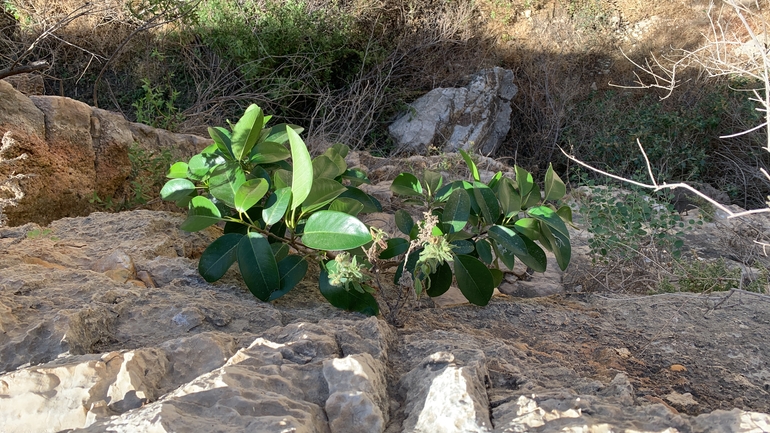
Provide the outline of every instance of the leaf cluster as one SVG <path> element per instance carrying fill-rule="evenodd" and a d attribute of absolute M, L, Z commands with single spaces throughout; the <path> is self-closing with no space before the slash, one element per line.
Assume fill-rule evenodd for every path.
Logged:
<path fill-rule="evenodd" d="M 405 210 L 395 212 L 396 224 L 405 237 L 388 239 L 383 232 L 370 228 L 357 218 L 358 214 L 383 210 L 377 200 L 357 187 L 370 181 L 363 171 L 346 167 L 347 146 L 337 144 L 313 159 L 299 135 L 303 129 L 286 123 L 268 127 L 269 117 L 253 104 L 231 128 L 208 128 L 214 143 L 186 162 L 172 164 L 161 197 L 189 210 L 181 229 L 194 232 L 216 224 L 223 225 L 224 234 L 209 245 L 200 258 L 199 272 L 210 283 L 221 278 L 236 262 L 247 288 L 261 301 L 271 301 L 287 293 L 306 276 L 309 260 L 320 261 L 319 290 L 336 307 L 372 315 L 380 313 L 376 294 L 383 289 L 376 274 L 390 263 L 399 265 L 393 283 L 413 289 L 417 295 L 439 296 L 448 290 L 454 279 L 467 300 L 477 305 L 486 305 L 503 278 L 503 269 L 513 270 L 515 257 L 535 271 L 546 271 L 546 250 L 552 252 L 562 270 L 568 265 L 572 252 L 566 223 L 571 223 L 571 210 L 565 206 L 558 208 L 545 202 L 562 199 L 566 187 L 550 166 L 545 178 L 544 194 L 527 171 L 517 166 L 515 180 L 498 173 L 487 183 L 481 183 L 477 167 L 468 154 L 461 152 L 472 174 L 472 180 L 447 182 L 440 174 L 426 170 L 420 179 L 409 173 L 399 174 L 390 189 L 410 203 L 427 208 L 424 220 L 415 222 Z"/>
<path fill-rule="evenodd" d="M 436 224 L 416 224 L 408 212 L 399 209 L 395 214 L 396 226 L 409 240 L 399 238 L 389 239 L 383 259 L 405 254 L 394 280 L 399 284 L 404 267 L 412 276 L 412 283 L 419 297 L 422 290 L 429 296 L 439 296 L 448 290 L 454 278 L 460 291 L 474 305 L 487 305 L 495 288 L 503 281 L 503 269 L 513 270 L 516 257 L 533 271 L 544 272 L 547 266 L 546 251 L 552 252 L 562 270 L 568 266 L 571 256 L 570 238 L 566 223 L 571 223 L 572 213 L 568 205 L 558 208 L 545 202 L 559 200 L 565 195 L 566 187 L 550 165 L 546 174 L 543 194 L 530 173 L 521 167 L 515 167 L 515 178 L 511 179 L 498 172 L 486 183 L 481 182 L 478 170 L 470 155 L 461 150 L 462 156 L 470 170 L 472 179 L 468 181 L 460 180 L 446 183 L 441 174 L 426 170 L 420 180 L 412 173 L 401 173 L 394 180 L 390 189 L 409 203 L 428 208 L 427 215 L 435 216 Z M 448 256 L 436 262 L 436 245 L 443 240 L 449 247 Z M 426 259 L 434 261 L 428 266 L 420 266 Z"/>

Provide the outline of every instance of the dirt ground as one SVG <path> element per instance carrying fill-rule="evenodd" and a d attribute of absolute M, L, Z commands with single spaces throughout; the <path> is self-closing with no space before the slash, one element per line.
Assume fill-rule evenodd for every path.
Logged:
<path fill-rule="evenodd" d="M 532 299 L 515 299 L 504 296 L 496 297 L 487 307 L 459 306 L 444 309 L 428 308 L 409 313 L 404 327 L 399 330 L 400 342 L 431 330 L 440 330 L 472 335 L 480 342 L 489 357 L 500 356 L 499 345 L 511 346 L 520 358 L 504 360 L 517 367 L 507 372 L 490 369 L 493 385 L 515 389 L 528 382 L 537 387 L 575 389 L 577 379 L 592 379 L 607 384 L 619 373 L 624 373 L 634 388 L 636 404 L 663 403 L 679 412 L 694 415 L 721 409 L 739 408 L 770 413 L 770 354 L 767 337 L 770 326 L 770 297 L 745 292 L 709 295 L 666 294 L 653 296 L 634 297 L 605 294 L 592 294 Z M 676 398 L 689 392 L 693 398 Z"/>

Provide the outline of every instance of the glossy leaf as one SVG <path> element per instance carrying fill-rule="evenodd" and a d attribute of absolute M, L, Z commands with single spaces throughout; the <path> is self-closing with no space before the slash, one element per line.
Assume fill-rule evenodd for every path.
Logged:
<path fill-rule="evenodd" d="M 563 272 L 566 269 L 571 259 L 571 245 L 568 237 L 564 236 L 561 232 L 555 230 L 551 230 L 549 226 L 545 225 L 541 225 L 541 230 L 543 237 L 547 239 L 551 245 L 551 249 L 556 259 L 558 265 Z"/>
<path fill-rule="evenodd" d="M 393 181 L 390 188 L 393 193 L 400 195 L 411 196 L 416 196 L 418 197 L 422 196 L 423 190 L 422 186 L 417 177 L 409 173 L 400 173 Z"/>
<path fill-rule="evenodd" d="M 268 301 L 272 292 L 280 287 L 280 276 L 276 262 L 270 245 L 265 237 L 258 233 L 250 232 L 248 235 L 243 237 L 239 243 L 237 249 L 237 257 L 242 278 L 252 294 L 262 301 Z"/>
<path fill-rule="evenodd" d="M 246 181 L 246 175 L 238 162 L 228 162 L 218 166 L 211 172 L 211 176 L 209 182 L 209 191 L 211 195 L 224 203 L 231 208 L 235 208 L 235 196 L 238 190 Z"/>
<path fill-rule="evenodd" d="M 442 214 L 441 222 L 449 224 L 452 228 L 454 232 L 462 231 L 468 221 L 470 214 L 471 203 L 470 198 L 464 189 L 457 189 L 452 192 L 447 201 Z"/>
<path fill-rule="evenodd" d="M 340 194 L 339 198 L 351 198 L 358 201 L 364 205 L 362 213 L 382 212 L 382 207 L 379 201 L 372 196 L 353 186 L 347 186 L 347 191 Z"/>
<path fill-rule="evenodd" d="M 410 243 L 408 240 L 401 238 L 391 238 L 386 241 L 387 245 L 386 249 L 380 252 L 379 257 L 380 259 L 387 260 L 395 257 L 402 254 L 406 253 L 409 247 Z"/>
<path fill-rule="evenodd" d="M 560 207 L 556 212 L 562 220 L 568 223 L 572 223 L 573 221 L 573 215 L 572 210 L 569 206 L 565 205 L 565 206 Z"/>
<path fill-rule="evenodd" d="M 269 186 L 266 180 L 260 178 L 258 179 L 251 179 L 242 184 L 236 193 L 235 198 L 235 209 L 242 213 L 247 211 L 256 204 L 264 197 L 268 190 Z"/>
<path fill-rule="evenodd" d="M 477 202 L 482 215 L 487 224 L 494 224 L 500 216 L 500 206 L 496 196 L 492 190 L 486 185 L 480 182 L 474 182 L 473 187 L 473 191 L 476 201 Z"/>
<path fill-rule="evenodd" d="M 546 173 L 545 180 L 545 200 L 558 200 L 564 197 L 566 193 L 566 187 L 564 183 L 560 178 L 554 171 L 552 166 L 549 162 L 549 167 Z"/>
<path fill-rule="evenodd" d="M 290 255 L 277 263 L 280 280 L 278 289 L 272 292 L 268 300 L 271 301 L 279 298 L 287 293 L 302 281 L 307 272 L 308 266 L 308 262 L 300 256 L 296 255 Z"/>
<path fill-rule="evenodd" d="M 338 166 L 332 159 L 325 155 L 321 155 L 312 160 L 313 170 L 313 174 L 315 179 L 322 178 L 334 179 L 345 171 L 340 171 Z"/>
<path fill-rule="evenodd" d="M 480 260 L 489 266 L 493 261 L 494 257 L 493 257 L 491 244 L 485 239 L 480 239 L 475 244 L 475 248 Z"/>
<path fill-rule="evenodd" d="M 223 154 L 228 160 L 233 158 L 231 139 L 230 133 L 225 128 L 219 127 L 209 127 L 208 130 L 209 134 L 214 141 L 216 146 Z"/>
<path fill-rule="evenodd" d="M 186 178 L 188 174 L 188 164 L 180 161 L 175 163 L 170 167 L 166 177 L 174 179 L 177 178 Z"/>
<path fill-rule="evenodd" d="M 394 217 L 396 226 L 402 233 L 408 236 L 410 235 L 415 224 L 410 214 L 402 209 L 398 209 L 395 213 Z"/>
<path fill-rule="evenodd" d="M 503 226 L 496 225 L 489 228 L 488 233 L 489 237 L 500 244 L 504 248 L 517 256 L 527 255 L 528 253 L 526 245 L 523 239 L 519 234 L 508 228 Z"/>
<path fill-rule="evenodd" d="M 366 174 L 359 169 L 355 168 L 346 170 L 341 176 L 343 180 L 349 180 L 351 186 L 357 186 L 365 183 L 370 184 L 371 183 Z"/>
<path fill-rule="evenodd" d="M 372 241 L 368 228 L 358 219 L 345 213 L 325 210 L 312 214 L 308 219 L 304 228 L 302 239 L 303 244 L 310 248 L 321 250 L 346 250 L 358 247 Z"/>
<path fill-rule="evenodd" d="M 568 239 L 569 237 L 569 232 L 564 222 L 558 214 L 550 208 L 546 206 L 540 206 L 528 210 L 527 212 L 530 216 L 543 222 L 560 233 Z"/>
<path fill-rule="evenodd" d="M 519 233 L 525 236 L 534 241 L 539 240 L 540 236 L 540 222 L 533 218 L 521 218 L 514 223 L 514 230 Z"/>
<path fill-rule="evenodd" d="M 282 123 L 283 124 L 278 124 L 270 128 L 269 133 L 265 138 L 265 142 L 273 142 L 283 144 L 290 140 L 287 132 L 287 128 L 293 130 L 296 134 L 300 134 L 305 130 L 300 126 Z"/>
<path fill-rule="evenodd" d="M 334 211 L 343 212 L 353 216 L 357 216 L 364 208 L 363 204 L 356 200 L 351 198 L 343 197 L 342 198 L 338 197 L 329 205 L 329 210 Z"/>
<path fill-rule="evenodd" d="M 291 210 L 294 210 L 302 204 L 308 196 L 311 190 L 313 181 L 313 167 L 310 155 L 303 141 L 294 130 L 287 126 L 286 131 L 291 148 L 292 162 L 293 166 L 291 187 L 292 189 L 292 199 Z"/>
<path fill-rule="evenodd" d="M 270 244 L 273 255 L 276 261 L 279 262 L 288 256 L 290 250 L 288 244 L 281 242 L 276 242 Z"/>
<path fill-rule="evenodd" d="M 515 256 L 509 251 L 503 248 L 496 242 L 491 242 L 492 246 L 496 256 L 509 270 L 513 270 L 515 263 Z"/>
<path fill-rule="evenodd" d="M 503 177 L 502 171 L 498 171 L 487 183 L 487 184 L 491 189 L 496 190 L 496 188 L 500 181 Z"/>
<path fill-rule="evenodd" d="M 515 166 L 516 180 L 521 197 L 527 197 L 534 185 L 534 181 L 532 175 L 527 171 L 521 167 Z"/>
<path fill-rule="evenodd" d="M 262 217 L 266 225 L 272 225 L 282 219 L 289 205 L 291 198 L 291 187 L 284 187 L 273 192 L 273 193 L 268 199 L 266 203 L 265 208 L 262 212 Z"/>
<path fill-rule="evenodd" d="M 275 190 L 292 186 L 292 172 L 288 171 L 284 169 L 277 169 L 273 174 L 273 182 Z"/>
<path fill-rule="evenodd" d="M 334 306 L 349 311 L 354 311 L 371 316 L 376 316 L 379 312 L 379 308 L 375 298 L 369 293 L 362 293 L 355 290 L 347 290 L 343 287 L 335 286 L 330 283 L 328 273 L 326 269 L 322 267 L 319 277 L 319 287 L 321 294 Z"/>
<path fill-rule="evenodd" d="M 177 201 L 193 194 L 196 190 L 195 185 L 190 181 L 186 179 L 181 179 L 177 178 L 168 181 L 163 187 L 160 192 L 160 195 L 163 200 L 170 201 Z"/>
<path fill-rule="evenodd" d="M 208 198 L 201 196 L 196 196 L 191 201 L 187 219 L 181 224 L 180 229 L 185 231 L 192 232 L 198 231 L 210 226 L 220 221 L 221 221 L 221 214 L 218 208 Z"/>
<path fill-rule="evenodd" d="M 466 163 L 468 167 L 471 172 L 473 180 L 479 183 L 480 178 L 477 166 L 473 161 L 471 157 L 468 153 L 461 149 L 459 149 L 459 152 Z"/>
<path fill-rule="evenodd" d="M 547 260 L 545 252 L 537 245 L 527 237 L 522 237 L 527 249 L 527 255 L 516 255 L 523 263 L 537 272 L 544 272 L 547 267 Z"/>
<path fill-rule="evenodd" d="M 221 278 L 237 259 L 237 247 L 240 241 L 244 236 L 243 234 L 233 233 L 229 233 L 221 236 L 211 243 L 203 252 L 199 260 L 198 269 L 201 276 L 208 282 L 215 282 Z"/>
<path fill-rule="evenodd" d="M 334 180 L 326 178 L 319 178 L 314 180 L 310 191 L 302 205 L 302 212 L 310 212 L 323 206 L 329 203 L 341 194 L 346 191 L 346 188 L 338 182 Z"/>
<path fill-rule="evenodd" d="M 507 178 L 503 178 L 498 184 L 498 188 L 497 195 L 499 199 L 502 210 L 506 218 L 516 215 L 521 211 L 521 196 L 517 193 L 511 180 Z"/>
<path fill-rule="evenodd" d="M 426 294 L 431 297 L 435 297 L 440 296 L 447 292 L 451 285 L 453 278 L 453 274 L 452 269 L 449 263 L 444 262 L 437 268 L 436 272 L 429 275 L 428 277 L 429 281 L 429 285 L 426 291 Z"/>
<path fill-rule="evenodd" d="M 258 142 L 252 149 L 250 154 L 249 161 L 254 164 L 267 164 L 285 160 L 289 158 L 291 155 L 290 151 L 283 145 L 278 142 Z"/>
<path fill-rule="evenodd" d="M 458 240 L 453 241 L 449 244 L 453 246 L 453 252 L 457 254 L 469 254 L 471 253 L 476 249 L 473 243 L 467 240 Z"/>
<path fill-rule="evenodd" d="M 494 292 L 494 280 L 492 274 L 484 264 L 474 257 L 466 255 L 454 255 L 454 271 L 458 287 L 469 302 L 476 305 L 482 306 L 487 305 Z"/>
<path fill-rule="evenodd" d="M 215 167 L 226 162 L 224 158 L 218 154 L 202 153 L 193 156 L 189 161 L 188 166 L 188 178 L 192 180 L 201 180 Z"/>
<path fill-rule="evenodd" d="M 495 288 L 499 287 L 502 282 L 504 278 L 504 275 L 502 271 L 498 269 L 489 269 L 493 277 L 493 285 Z"/>
<path fill-rule="evenodd" d="M 442 186 L 443 182 L 443 176 L 439 173 L 428 170 L 425 170 L 423 177 L 425 183 L 425 187 L 428 191 L 428 195 L 434 196 L 438 189 Z"/>
<path fill-rule="evenodd" d="M 530 192 L 522 202 L 522 207 L 526 209 L 536 206 L 540 203 L 541 199 L 540 189 L 537 184 L 533 184 L 532 188 Z"/>
<path fill-rule="evenodd" d="M 264 122 L 264 115 L 261 108 L 255 104 L 251 104 L 246 110 L 239 120 L 233 127 L 231 140 L 232 140 L 231 150 L 236 160 L 241 161 L 247 158 L 260 136 Z"/>

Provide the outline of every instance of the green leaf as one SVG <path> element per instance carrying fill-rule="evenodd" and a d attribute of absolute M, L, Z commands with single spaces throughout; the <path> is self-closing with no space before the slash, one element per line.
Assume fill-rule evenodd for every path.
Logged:
<path fill-rule="evenodd" d="M 532 189 L 534 185 L 534 181 L 532 175 L 527 171 L 521 167 L 515 166 L 516 178 L 517 183 L 519 191 L 521 197 L 525 197 L 529 194 Z"/>
<path fill-rule="evenodd" d="M 292 174 L 290 171 L 283 169 L 277 169 L 273 174 L 273 182 L 275 190 L 292 186 Z"/>
<path fill-rule="evenodd" d="M 201 196 L 195 196 L 191 201 L 187 219 L 181 224 L 180 229 L 185 231 L 192 232 L 199 231 L 216 223 L 221 221 L 221 214 L 219 210 L 208 198 Z"/>
<path fill-rule="evenodd" d="M 327 155 L 321 155 L 312 160 L 314 178 L 324 178 L 333 179 L 345 172 L 345 166 L 340 171 L 340 166 Z M 342 161 L 343 165 L 344 161 Z"/>
<path fill-rule="evenodd" d="M 526 197 L 526 198 L 522 200 L 522 207 L 525 209 L 536 206 L 540 203 L 541 199 L 540 189 L 537 184 L 533 184 L 532 188 L 530 192 Z"/>
<path fill-rule="evenodd" d="M 260 178 L 258 179 L 251 179 L 242 184 L 236 193 L 235 198 L 235 209 L 242 213 L 247 211 L 261 200 L 268 191 L 269 185 L 266 180 Z"/>
<path fill-rule="evenodd" d="M 471 157 L 468 153 L 461 149 L 458 150 L 470 170 L 474 181 L 479 182 L 480 178 L 477 166 L 473 161 Z"/>
<path fill-rule="evenodd" d="M 493 242 L 492 245 L 494 251 L 497 258 L 501 260 L 506 267 L 510 270 L 514 270 L 515 260 L 515 256 L 510 251 L 506 250 L 501 247 L 499 247 L 497 242 Z"/>
<path fill-rule="evenodd" d="M 454 271 L 456 278 L 458 287 L 469 302 L 476 305 L 483 306 L 487 305 L 494 292 L 494 279 L 490 271 L 484 264 L 474 257 L 466 255 L 454 255 Z"/>
<path fill-rule="evenodd" d="M 565 205 L 561 207 L 556 211 L 556 212 L 562 220 L 568 223 L 572 223 L 573 219 L 572 214 L 572 210 L 569 206 Z"/>
<path fill-rule="evenodd" d="M 214 141 L 216 146 L 225 157 L 227 159 L 232 159 L 233 157 L 232 145 L 230 133 L 225 128 L 219 127 L 209 127 L 208 130 L 209 134 Z"/>
<path fill-rule="evenodd" d="M 380 259 L 387 260 L 402 254 L 406 253 L 409 247 L 410 243 L 408 240 L 401 238 L 391 238 L 386 241 L 388 247 L 380 253 L 379 256 Z"/>
<path fill-rule="evenodd" d="M 215 282 L 221 278 L 237 259 L 237 247 L 240 241 L 244 236 L 243 234 L 233 233 L 228 233 L 218 238 L 207 247 L 202 254 L 199 260 L 198 269 L 201 276 L 208 282 Z"/>
<path fill-rule="evenodd" d="M 371 183 L 366 174 L 366 173 L 359 169 L 353 168 L 345 171 L 341 176 L 342 179 L 350 181 L 350 185 L 357 186 L 365 183 L 370 184 Z"/>
<path fill-rule="evenodd" d="M 552 166 L 549 162 L 549 167 L 546 174 L 545 179 L 545 200 L 558 200 L 564 197 L 566 193 L 566 186 L 560 178 L 554 171 Z"/>
<path fill-rule="evenodd" d="M 291 188 L 285 187 L 275 191 L 268 199 L 266 203 L 266 206 L 262 213 L 262 217 L 266 225 L 272 225 L 281 220 L 285 214 L 290 202 L 291 196 Z"/>
<path fill-rule="evenodd" d="M 504 278 L 504 276 L 503 272 L 499 269 L 489 269 L 493 277 L 493 284 L 495 288 L 499 287 L 502 282 Z"/>
<path fill-rule="evenodd" d="M 539 221 L 533 218 L 521 218 L 514 223 L 514 229 L 519 233 L 525 236 L 534 241 L 539 240 L 540 236 L 540 225 Z"/>
<path fill-rule="evenodd" d="M 512 230 L 506 227 L 498 225 L 494 225 L 488 229 L 488 236 L 497 242 L 508 251 L 518 256 L 527 255 L 528 253 L 526 245 L 522 237 Z"/>
<path fill-rule="evenodd" d="M 415 250 L 410 253 L 407 261 L 402 260 L 399 264 L 394 275 L 394 284 L 399 287 L 399 282 L 406 264 L 406 271 L 411 274 L 414 275 L 415 268 L 420 254 L 423 250 L 423 247 Z"/>
<path fill-rule="evenodd" d="M 487 184 L 491 189 L 495 190 L 500 180 L 502 179 L 503 175 L 501 171 L 498 171 L 489 181 Z"/>
<path fill-rule="evenodd" d="M 272 252 L 276 261 L 279 262 L 285 258 L 289 255 L 289 248 L 288 244 L 281 242 L 276 242 L 270 244 Z"/>
<path fill-rule="evenodd" d="M 569 232 L 564 222 L 558 214 L 550 208 L 546 206 L 540 206 L 528 210 L 527 213 L 531 216 L 543 222 L 560 233 L 568 239 L 569 239 Z"/>
<path fill-rule="evenodd" d="M 485 264 L 489 265 L 493 262 L 494 258 L 492 252 L 492 248 L 490 243 L 486 239 L 481 239 L 476 242 L 475 247 L 477 253 L 479 257 Z"/>
<path fill-rule="evenodd" d="M 492 190 L 486 185 L 480 182 L 473 182 L 473 192 L 483 217 L 487 224 L 494 224 L 500 216 L 500 206 L 496 196 Z"/>
<path fill-rule="evenodd" d="M 261 108 L 252 103 L 246 110 L 243 115 L 233 127 L 231 149 L 236 160 L 241 161 L 245 159 L 250 153 L 260 136 L 264 122 L 264 116 Z"/>
<path fill-rule="evenodd" d="M 203 153 L 192 156 L 188 164 L 188 173 L 187 177 L 192 180 L 202 180 L 210 171 L 210 170 L 219 165 L 225 163 L 225 159 L 216 154 Z"/>
<path fill-rule="evenodd" d="M 414 222 L 410 214 L 402 209 L 398 209 L 395 213 L 394 217 L 396 226 L 403 234 L 409 236 L 414 226 Z"/>
<path fill-rule="evenodd" d="M 426 294 L 431 297 L 435 297 L 443 295 L 450 288 L 453 277 L 452 269 L 448 262 L 444 262 L 437 268 L 436 272 L 429 275 L 429 285 L 426 291 Z"/>
<path fill-rule="evenodd" d="M 289 140 L 291 151 L 293 168 L 292 175 L 292 199 L 291 209 L 292 211 L 301 205 L 309 195 L 313 184 L 313 167 L 310 155 L 303 141 L 294 130 L 287 126 L 286 131 Z"/>
<path fill-rule="evenodd" d="M 282 144 L 273 142 L 258 142 L 252 149 L 250 154 L 249 161 L 254 164 L 267 164 L 285 160 L 289 158 L 291 155 L 290 151 Z"/>
<path fill-rule="evenodd" d="M 302 205 L 302 212 L 307 213 L 311 212 L 324 206 L 336 198 L 341 194 L 346 191 L 346 188 L 338 182 L 334 180 L 326 178 L 319 178 L 314 180 L 310 191 Z"/>
<path fill-rule="evenodd" d="M 563 272 L 567 267 L 571 259 L 571 246 L 569 238 L 557 231 L 553 231 L 546 225 L 541 224 L 541 231 L 543 235 L 548 241 L 552 247 L 551 249 L 557 261 L 559 267 Z"/>
<path fill-rule="evenodd" d="M 358 247 L 373 240 L 366 226 L 358 219 L 345 213 L 325 210 L 315 213 L 308 218 L 303 232 L 302 243 L 307 247 L 319 250 L 346 250 Z"/>
<path fill-rule="evenodd" d="M 464 181 L 454 181 L 439 188 L 435 195 L 436 200 L 443 202 L 447 200 L 453 192 L 457 189 L 464 189 Z"/>
<path fill-rule="evenodd" d="M 379 308 L 375 298 L 369 293 L 362 293 L 355 290 L 347 290 L 343 287 L 335 286 L 330 283 L 328 273 L 323 265 L 319 277 L 319 287 L 321 294 L 334 306 L 349 311 L 356 311 L 371 316 L 376 316 L 379 312 Z"/>
<path fill-rule="evenodd" d="M 280 278 L 279 289 L 272 292 L 268 300 L 271 301 L 276 299 L 284 295 L 301 282 L 307 272 L 308 266 L 308 262 L 300 256 L 296 255 L 291 255 L 277 263 Z"/>
<path fill-rule="evenodd" d="M 283 124 L 278 124 L 270 128 L 269 133 L 265 138 L 265 141 L 269 142 L 273 142 L 283 144 L 290 140 L 287 132 L 287 128 L 293 130 L 296 134 L 300 134 L 305 130 L 300 126 L 282 123 Z"/>
<path fill-rule="evenodd" d="M 417 178 L 410 173 L 400 173 L 393 181 L 390 188 L 393 193 L 400 195 L 421 197 L 423 192 L 422 186 Z"/>
<path fill-rule="evenodd" d="M 238 190 L 246 181 L 246 175 L 239 163 L 233 161 L 217 166 L 211 173 L 211 177 L 209 181 L 209 191 L 211 195 L 224 203 L 231 208 L 235 208 L 235 196 Z"/>
<path fill-rule="evenodd" d="M 175 163 L 170 167 L 166 177 L 174 179 L 177 178 L 186 178 L 188 173 L 188 164 L 180 161 Z"/>
<path fill-rule="evenodd" d="M 452 251 L 457 254 L 468 254 L 472 253 L 475 249 L 474 245 L 471 241 L 458 239 L 451 242 L 450 244 L 454 247 Z"/>
<path fill-rule="evenodd" d="M 273 291 L 280 287 L 280 276 L 276 262 L 270 245 L 265 237 L 257 233 L 251 232 L 241 239 L 237 247 L 237 257 L 243 280 L 253 295 L 263 301 L 268 301 Z"/>
<path fill-rule="evenodd" d="M 450 225 L 454 232 L 462 231 L 468 221 L 470 214 L 471 203 L 470 198 L 464 189 L 457 189 L 452 192 L 447 201 L 442 214 L 441 221 Z"/>
<path fill-rule="evenodd" d="M 177 201 L 193 194 L 196 190 L 195 185 L 190 181 L 186 179 L 181 179 L 177 178 L 168 181 L 163 187 L 160 192 L 160 195 L 163 200 L 170 201 Z"/>
<path fill-rule="evenodd" d="M 428 170 L 425 170 L 423 177 L 426 189 L 428 190 L 428 195 L 433 196 L 442 185 L 443 183 L 443 176 L 439 173 Z"/>
<path fill-rule="evenodd" d="M 502 178 L 498 185 L 497 195 L 500 201 L 501 206 L 506 218 L 516 215 L 521 211 L 521 198 L 518 193 L 517 193 L 511 180 L 507 178 Z"/>
<path fill-rule="evenodd" d="M 523 263 L 537 272 L 544 272 L 547 267 L 547 259 L 544 251 L 531 240 L 526 237 L 521 237 L 525 244 L 527 249 L 527 255 L 516 255 Z"/>
<path fill-rule="evenodd" d="M 362 213 L 382 212 L 382 207 L 380 203 L 377 199 L 370 195 L 355 187 L 351 186 L 347 186 L 347 191 L 341 194 L 338 198 L 351 198 L 358 201 L 364 205 Z"/>
<path fill-rule="evenodd" d="M 343 212 L 353 216 L 357 216 L 364 208 L 363 204 L 356 200 L 351 198 L 343 197 L 342 198 L 338 197 L 329 205 L 329 210 Z"/>

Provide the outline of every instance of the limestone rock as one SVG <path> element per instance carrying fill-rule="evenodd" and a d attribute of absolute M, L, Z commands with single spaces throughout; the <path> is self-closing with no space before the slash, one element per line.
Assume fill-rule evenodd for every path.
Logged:
<path fill-rule="evenodd" d="M 13 86 L 5 80 L 0 80 L 0 98 L 3 102 L 2 109 L 0 109 L 0 132 L 4 133 L 12 128 L 14 132 L 19 134 L 36 136 L 42 139 L 45 139 L 45 131 L 44 114 L 35 105 L 30 99 L 20 92 L 13 88 Z"/>
<path fill-rule="evenodd" d="M 486 389 L 488 378 L 484 353 L 478 350 L 455 350 L 451 352 L 437 352 L 429 356 L 401 379 L 399 387 L 405 398 L 405 410 L 407 417 L 403 424 L 404 431 L 419 433 L 438 433 L 491 432 L 492 426 L 489 417 L 489 405 Z"/>
<path fill-rule="evenodd" d="M 366 425 L 369 432 L 381 433 L 384 429 L 388 419 L 388 403 L 385 376 L 386 372 L 385 365 L 380 361 L 376 361 L 369 353 L 363 353 L 340 358 L 325 360 L 323 366 L 323 374 L 327 382 L 329 390 L 329 396 L 325 404 L 325 409 L 330 421 L 330 430 L 335 433 L 354 433 L 360 431 L 361 425 Z"/>
<path fill-rule="evenodd" d="M 486 155 L 493 153 L 500 145 L 510 129 L 512 108 L 510 102 L 518 90 L 513 82 L 514 76 L 511 70 L 497 67 L 480 71 L 465 88 L 438 88 L 431 91 L 411 104 L 410 112 L 395 121 L 388 129 L 397 146 L 425 154 L 431 145 L 445 152 L 474 149 Z"/>
<path fill-rule="evenodd" d="M 101 109 L 96 108 L 92 110 L 90 133 L 92 137 L 95 154 L 95 162 L 96 186 L 95 191 L 100 198 L 115 196 L 124 185 L 131 171 L 131 165 L 128 154 L 129 149 L 134 141 L 129 128 L 129 122 L 120 114 Z"/>

